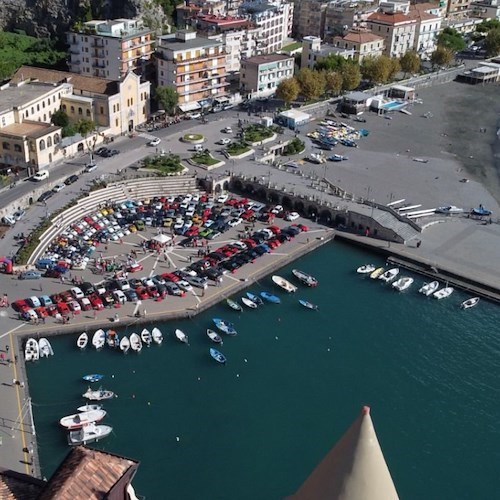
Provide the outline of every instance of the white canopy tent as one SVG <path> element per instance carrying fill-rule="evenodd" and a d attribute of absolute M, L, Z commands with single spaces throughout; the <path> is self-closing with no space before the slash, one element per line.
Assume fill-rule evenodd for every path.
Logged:
<path fill-rule="evenodd" d="M 151 239 L 163 246 L 171 240 L 171 237 L 165 234 L 158 234 Z"/>

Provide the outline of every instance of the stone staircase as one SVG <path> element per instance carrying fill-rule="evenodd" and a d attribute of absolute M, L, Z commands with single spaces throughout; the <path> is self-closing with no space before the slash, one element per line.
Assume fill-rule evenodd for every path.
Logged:
<path fill-rule="evenodd" d="M 381 225 L 386 228 L 391 229 L 397 234 L 405 241 L 408 241 L 414 238 L 419 236 L 420 233 L 413 227 L 408 223 L 404 222 L 400 220 L 394 215 L 392 213 L 381 210 L 375 209 L 373 212 L 373 219 Z"/>
<path fill-rule="evenodd" d="M 159 196 L 188 194 L 198 192 L 196 176 L 173 176 L 171 177 L 148 177 L 112 183 L 105 188 L 90 192 L 88 196 L 80 199 L 75 206 L 69 208 L 54 218 L 50 227 L 40 238 L 40 243 L 29 259 L 27 264 L 32 265 L 41 257 L 52 240 L 69 225 L 80 219 L 85 215 L 97 209 L 97 207 L 110 201 L 117 202 L 128 200 L 143 200 Z"/>

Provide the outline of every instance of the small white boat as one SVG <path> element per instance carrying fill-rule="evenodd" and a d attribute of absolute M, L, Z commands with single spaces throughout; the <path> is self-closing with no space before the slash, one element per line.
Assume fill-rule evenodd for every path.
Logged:
<path fill-rule="evenodd" d="M 51 345 L 47 338 L 40 338 L 39 342 L 39 353 L 40 357 L 48 357 L 54 355 L 54 353 Z"/>
<path fill-rule="evenodd" d="M 142 342 L 140 336 L 136 333 L 135 332 L 130 335 L 130 346 L 132 350 L 136 352 L 140 352 L 142 349 Z"/>
<path fill-rule="evenodd" d="M 376 279 L 381 275 L 383 274 L 385 270 L 384 267 L 380 267 L 376 269 L 370 274 L 370 278 L 372 279 Z"/>
<path fill-rule="evenodd" d="M 96 410 L 92 410 L 84 412 L 81 412 L 61 418 L 59 422 L 61 426 L 62 426 L 69 430 L 78 429 L 89 423 L 99 422 L 101 420 L 105 417 L 107 412 L 101 409 Z"/>
<path fill-rule="evenodd" d="M 25 348 L 25 360 L 28 361 L 35 361 L 39 360 L 39 345 L 36 339 L 32 338 L 29 338 L 26 343 Z"/>
<path fill-rule="evenodd" d="M 106 340 L 108 347 L 112 348 L 116 348 L 119 347 L 119 337 L 116 331 L 111 329 L 106 332 Z"/>
<path fill-rule="evenodd" d="M 437 281 L 433 281 L 429 283 L 424 283 L 424 285 L 419 289 L 419 293 L 421 293 L 427 296 L 431 295 L 437 290 L 439 286 L 439 282 Z"/>
<path fill-rule="evenodd" d="M 316 287 L 318 284 L 318 280 L 314 277 L 305 272 L 298 269 L 292 269 L 292 274 L 300 281 L 307 286 L 312 287 Z"/>
<path fill-rule="evenodd" d="M 445 287 L 433 293 L 433 297 L 437 299 L 441 299 L 449 297 L 452 293 L 453 293 L 454 289 L 453 287 Z"/>
<path fill-rule="evenodd" d="M 356 272 L 360 274 L 366 274 L 371 273 L 377 268 L 372 264 L 367 264 L 357 268 Z"/>
<path fill-rule="evenodd" d="M 152 337 L 151 332 L 147 329 L 143 329 L 140 336 L 143 343 L 147 345 L 148 348 L 151 345 L 152 341 Z"/>
<path fill-rule="evenodd" d="M 214 342 L 222 345 L 223 343 L 222 337 L 213 330 L 209 329 L 207 329 L 206 332 L 208 337 Z"/>
<path fill-rule="evenodd" d="M 463 301 L 460 307 L 463 309 L 467 309 L 476 306 L 480 300 L 479 296 Z"/>
<path fill-rule="evenodd" d="M 94 334 L 92 338 L 92 343 L 96 350 L 100 349 L 105 345 L 106 337 L 105 331 L 102 329 L 98 329 Z"/>
<path fill-rule="evenodd" d="M 95 425 L 95 422 L 90 424 L 86 425 L 80 429 L 68 432 L 68 443 L 70 446 L 74 446 L 82 444 L 86 444 L 91 442 L 98 441 L 103 438 L 109 435 L 113 430 L 111 426 L 103 425 Z"/>
<path fill-rule="evenodd" d="M 155 343 L 159 345 L 161 344 L 163 340 L 163 336 L 161 331 L 157 328 L 155 326 L 152 331 L 152 338 Z"/>
<path fill-rule="evenodd" d="M 246 297 L 242 297 L 241 300 L 244 305 L 250 308 L 255 309 L 259 306 L 253 301 Z"/>
<path fill-rule="evenodd" d="M 77 410 L 79 412 L 86 412 L 96 410 L 100 410 L 102 409 L 102 405 L 96 404 L 90 404 L 86 403 L 88 404 L 78 407 Z"/>
<path fill-rule="evenodd" d="M 181 342 L 188 344 L 188 337 L 182 330 L 178 329 L 176 329 L 174 333 L 175 333 L 175 337 Z"/>
<path fill-rule="evenodd" d="M 129 339 L 125 334 L 120 341 L 120 342 L 119 346 L 121 351 L 125 354 L 127 353 L 130 347 L 130 341 Z"/>
<path fill-rule="evenodd" d="M 392 283 L 392 287 L 401 292 L 407 289 L 413 284 L 414 280 L 413 278 L 409 277 L 403 277 Z"/>
<path fill-rule="evenodd" d="M 89 387 L 85 393 L 81 396 L 83 397 L 90 400 L 98 400 L 98 401 L 112 398 L 115 396 L 113 392 L 112 391 L 104 390 L 101 387 L 97 390 L 93 390 Z"/>
<path fill-rule="evenodd" d="M 379 279 L 387 283 L 391 282 L 399 273 L 399 268 L 392 268 L 380 275 L 378 279 Z"/>
<path fill-rule="evenodd" d="M 297 291 L 297 287 L 281 276 L 275 275 L 272 276 L 272 281 L 277 285 L 289 293 L 292 293 Z"/>
<path fill-rule="evenodd" d="M 87 332 L 84 332 L 78 337 L 77 342 L 77 347 L 81 349 L 85 349 L 88 343 L 88 336 Z"/>

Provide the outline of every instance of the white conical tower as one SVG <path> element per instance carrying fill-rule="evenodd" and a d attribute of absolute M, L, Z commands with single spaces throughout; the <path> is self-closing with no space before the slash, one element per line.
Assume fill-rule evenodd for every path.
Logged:
<path fill-rule="evenodd" d="M 370 408 L 365 406 L 359 416 L 334 447 L 318 465 L 294 495 L 287 498 L 290 500 L 395 500 L 399 498 L 391 476 L 378 441 L 370 415 Z"/>

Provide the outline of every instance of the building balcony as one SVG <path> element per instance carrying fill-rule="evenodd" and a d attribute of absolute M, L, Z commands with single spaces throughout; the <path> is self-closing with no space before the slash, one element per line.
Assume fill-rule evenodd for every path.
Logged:
<path fill-rule="evenodd" d="M 100 39 L 93 39 L 92 44 L 91 42 L 91 47 L 96 48 L 103 48 L 105 47 L 104 40 Z"/>
<path fill-rule="evenodd" d="M 124 62 L 141 59 L 150 59 L 155 50 L 152 49 L 148 51 L 141 52 L 138 54 L 134 53 L 133 55 L 125 57 L 123 57 L 123 52 L 122 55 L 121 61 Z"/>
<path fill-rule="evenodd" d="M 180 90 L 178 86 L 177 88 L 177 92 L 179 96 L 188 95 L 204 92 L 209 92 L 213 89 L 222 89 L 230 85 L 226 82 L 222 82 L 217 84 L 204 87 L 201 87 L 191 88 L 191 86 L 189 90 Z"/>
<path fill-rule="evenodd" d="M 172 61 L 177 64 L 189 64 L 193 62 L 200 62 L 208 60 L 215 59 L 219 57 L 225 57 L 226 53 L 224 50 L 219 50 L 217 53 L 213 54 L 208 54 L 193 58 L 188 59 L 186 58 L 176 58 Z"/>
<path fill-rule="evenodd" d="M 122 50 L 128 50 L 147 46 L 151 46 L 155 43 L 154 42 L 153 40 L 149 40 L 141 42 L 140 40 L 132 40 L 131 43 L 122 45 Z M 152 47 L 149 48 L 152 49 Z"/>
<path fill-rule="evenodd" d="M 105 59 L 108 56 L 106 56 L 104 51 L 98 52 L 100 51 L 96 51 L 90 54 L 93 58 Z"/>
<path fill-rule="evenodd" d="M 102 69 L 106 68 L 106 66 L 104 62 L 94 61 L 96 60 L 92 61 L 92 67 L 97 68 L 102 68 Z"/>
<path fill-rule="evenodd" d="M 81 52 L 81 51 L 78 47 L 74 46 L 76 47 L 70 47 L 69 52 L 71 54 L 79 55 Z"/>

